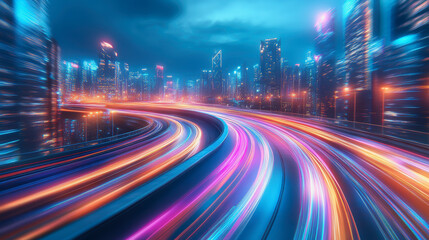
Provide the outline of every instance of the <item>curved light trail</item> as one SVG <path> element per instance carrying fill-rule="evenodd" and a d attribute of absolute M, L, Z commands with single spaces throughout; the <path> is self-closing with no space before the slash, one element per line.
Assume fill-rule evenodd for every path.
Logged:
<path fill-rule="evenodd" d="M 47 239 L 97 238 L 108 239 L 238 239 L 364 239 L 373 238 L 396 239 L 429 239 L 429 167 L 428 146 L 399 143 L 377 136 L 368 135 L 314 121 L 272 114 L 209 106 L 169 104 L 115 104 L 105 108 L 143 119 L 148 124 L 142 134 L 118 141 L 60 154 L 46 158 L 7 166 L 0 170 L 0 239 L 30 239 L 43 237 Z"/>

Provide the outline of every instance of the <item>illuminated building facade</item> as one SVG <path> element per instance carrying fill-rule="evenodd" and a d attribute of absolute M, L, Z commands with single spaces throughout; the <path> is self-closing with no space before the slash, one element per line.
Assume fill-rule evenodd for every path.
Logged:
<path fill-rule="evenodd" d="M 345 34 L 345 58 L 349 84 L 352 88 L 359 89 L 369 90 L 371 86 L 370 69 L 370 54 L 369 50 L 371 38 L 371 30 L 372 18 L 370 8 L 370 0 L 347 0 L 344 6 Z"/>
<path fill-rule="evenodd" d="M 408 1 L 398 0 L 393 7 L 392 36 L 392 43 L 386 48 L 384 57 L 385 65 L 383 89 L 378 91 L 384 96 L 384 103 L 383 122 L 385 126 L 422 131 L 429 131 L 429 70 L 429 61 L 428 57 L 429 53 L 429 4 L 425 1 Z"/>
<path fill-rule="evenodd" d="M 87 96 L 95 97 L 96 93 L 97 73 L 98 67 L 95 61 L 83 61 L 81 65 L 82 65 L 81 70 L 82 68 L 82 83 L 83 93 Z"/>
<path fill-rule="evenodd" d="M 155 75 L 156 79 L 155 80 L 155 84 L 153 92 L 154 96 L 153 97 L 154 100 L 159 100 L 163 99 L 164 95 L 164 66 L 160 65 L 157 65 L 156 67 L 156 71 Z"/>
<path fill-rule="evenodd" d="M 214 101 L 213 88 L 214 90 L 213 72 L 210 70 L 202 70 L 201 75 L 201 82 L 200 80 L 201 88 L 201 101 L 206 102 L 210 102 Z"/>
<path fill-rule="evenodd" d="M 316 30 L 316 40 L 315 50 L 318 57 L 318 91 L 317 95 L 318 99 L 317 115 L 325 117 L 334 117 L 336 81 L 335 80 L 336 49 L 335 40 L 335 12 L 332 10 L 319 15 L 315 26 Z"/>
<path fill-rule="evenodd" d="M 77 99 L 80 92 L 79 90 L 80 82 L 81 82 L 80 78 L 81 76 L 79 63 L 75 61 L 74 62 L 64 61 L 63 61 L 62 68 L 62 77 L 63 83 L 62 81 L 63 98 L 64 102 L 69 102 Z"/>
<path fill-rule="evenodd" d="M 239 99 L 242 100 L 246 99 L 251 96 L 251 90 L 249 82 L 249 70 L 245 63 L 236 70 L 240 72 L 240 77 L 237 82 L 237 91 Z"/>
<path fill-rule="evenodd" d="M 97 93 L 104 95 L 106 99 L 112 99 L 116 95 L 117 85 L 117 74 L 116 65 L 118 53 L 114 49 L 112 45 L 106 42 L 100 42 L 99 59 L 98 71 L 97 82 Z"/>
<path fill-rule="evenodd" d="M 0 163 L 15 161 L 19 159 L 16 155 L 20 153 L 19 142 L 20 137 L 19 110 L 18 108 L 19 104 L 19 92 L 17 87 L 15 84 L 16 72 L 14 55 L 16 42 L 16 37 L 15 33 L 16 29 L 15 14 L 13 7 L 13 1 L 3 1 L 3 4 L 0 4 L 0 21 L 4 23 L 0 25 L 0 53 L 0 89 L 2 93 L 0 96 L 0 120 L 3 124 L 0 124 Z"/>
<path fill-rule="evenodd" d="M 350 90 L 349 95 L 349 102 L 350 106 L 348 108 L 349 112 L 347 115 L 351 121 L 366 122 L 371 122 L 372 101 L 371 98 L 372 93 L 371 64 L 370 47 L 372 39 L 373 29 L 373 18 L 371 0 L 347 0 L 344 5 L 344 11 L 343 15 L 345 23 L 345 60 L 347 76 L 347 86 Z"/>
<path fill-rule="evenodd" d="M 317 78 L 318 80 L 317 73 L 317 66 L 315 61 L 314 56 L 310 50 L 307 54 L 304 67 L 302 71 L 301 94 L 303 98 L 304 104 L 304 114 L 310 113 L 308 114 L 316 115 L 317 111 L 317 97 L 318 85 Z"/>
<path fill-rule="evenodd" d="M 281 78 L 281 43 L 280 39 L 273 38 L 275 39 L 268 39 L 261 41 L 260 48 L 260 62 L 261 76 L 260 83 L 261 93 L 264 97 L 268 96 L 272 96 L 276 98 L 280 98 Z"/>
<path fill-rule="evenodd" d="M 0 162 L 18 161 L 21 153 L 38 151 L 51 146 L 52 142 L 51 136 L 51 121 L 49 111 L 56 101 L 54 94 L 49 92 L 55 89 L 55 83 L 48 80 L 48 61 L 51 56 L 49 49 L 50 30 L 48 26 L 47 1 L 43 0 L 24 0 L 18 1 L 6 0 L 0 4 L 0 50 L 0 89 L 2 93 L 0 97 L 0 119 L 2 123 L 0 129 Z M 49 76 L 52 81 L 54 76 Z"/>
<path fill-rule="evenodd" d="M 222 95 L 223 91 L 223 88 L 225 85 L 223 78 L 222 69 L 223 65 L 222 54 L 222 50 L 218 50 L 220 51 L 216 52 L 212 59 L 212 64 L 213 82 L 210 93 L 212 96 L 209 97 L 214 98 L 215 98 Z"/>
<path fill-rule="evenodd" d="M 46 122 L 47 132 L 44 137 L 48 147 L 59 147 L 62 142 L 61 136 L 60 119 L 61 115 L 60 110 L 61 99 L 60 94 L 60 78 L 61 74 L 60 69 L 61 64 L 60 53 L 60 48 L 55 40 L 51 39 L 53 40 L 49 41 L 48 48 L 47 83 L 48 92 L 47 101 L 46 100 L 48 109 L 47 112 L 48 114 Z"/>
<path fill-rule="evenodd" d="M 260 83 L 261 73 L 259 64 L 257 64 L 253 66 L 253 72 L 252 70 L 253 75 L 251 85 L 250 87 L 252 92 L 252 96 L 258 96 L 260 93 Z"/>

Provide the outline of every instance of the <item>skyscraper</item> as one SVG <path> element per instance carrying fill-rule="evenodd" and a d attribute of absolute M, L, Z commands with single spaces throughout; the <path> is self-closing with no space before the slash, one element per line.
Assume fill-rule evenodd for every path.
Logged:
<path fill-rule="evenodd" d="M 213 94 L 214 90 L 213 72 L 210 70 L 202 70 L 201 75 L 201 80 L 200 82 L 201 86 L 200 91 L 201 89 L 201 98 L 200 100 L 204 102 L 209 102 L 213 103 L 214 101 L 215 95 Z"/>
<path fill-rule="evenodd" d="M 19 90 L 16 83 L 16 76 L 17 74 L 15 62 L 15 56 L 16 38 L 20 36 L 15 35 L 16 30 L 15 11 L 13 4 L 14 1 L 4 1 L 0 5 L 0 22 L 4 23 L 0 25 L 0 88 L 1 92 L 0 97 L 0 120 L 3 124 L 0 124 L 0 163 L 19 160 L 19 156 L 15 155 L 20 153 L 19 142 L 20 136 L 19 111 Z"/>
<path fill-rule="evenodd" d="M 163 99 L 164 95 L 164 66 L 160 65 L 157 65 L 156 68 L 156 73 L 155 86 L 153 90 L 153 94 L 154 100 L 159 100 Z"/>
<path fill-rule="evenodd" d="M 317 80 L 318 84 L 318 91 L 317 95 L 318 99 L 318 115 L 325 117 L 334 117 L 335 91 L 336 87 L 335 74 L 336 57 L 335 52 L 336 47 L 335 44 L 335 24 L 334 11 L 331 10 L 324 13 L 319 16 L 315 25 L 317 34 L 315 39 L 316 43 L 315 50 L 318 57 L 318 76 Z"/>
<path fill-rule="evenodd" d="M 261 41 L 260 50 L 260 61 L 261 75 L 260 84 L 261 92 L 263 96 L 272 96 L 276 98 L 280 98 L 281 78 L 281 41 L 276 38 L 272 39 L 268 39 Z"/>
<path fill-rule="evenodd" d="M 305 114 L 309 113 L 316 116 L 317 110 L 317 93 L 318 89 L 317 76 L 317 66 L 315 61 L 314 56 L 310 50 L 307 54 L 302 74 L 301 91 L 304 103 L 304 112 Z"/>
<path fill-rule="evenodd" d="M 108 100 L 114 97 L 116 93 L 117 79 L 116 63 L 118 54 L 114 49 L 112 45 L 106 42 L 101 42 L 99 52 L 99 60 L 97 82 L 97 92 L 104 95 Z"/>
<path fill-rule="evenodd" d="M 429 48 L 429 6 L 427 2 L 423 0 L 411 1 L 398 0 L 393 7 L 392 38 L 391 44 L 385 49 L 385 53 L 383 57 L 384 72 L 382 89 L 375 89 L 379 95 L 383 96 L 383 109 L 382 116 L 384 126 L 422 131 L 429 131 L 429 90 L 427 86 L 429 86 Z"/>
<path fill-rule="evenodd" d="M 79 84 L 81 75 L 80 71 L 80 67 L 77 61 L 69 62 L 71 61 L 63 61 L 62 68 L 62 81 L 63 81 L 61 85 L 63 97 L 64 102 L 69 102 L 73 100 L 75 100 L 79 93 L 78 88 Z"/>
<path fill-rule="evenodd" d="M 96 92 L 97 73 L 98 67 L 95 61 L 83 61 L 81 69 L 82 69 L 82 82 L 83 92 L 88 96 L 94 97 Z"/>
<path fill-rule="evenodd" d="M 348 0 L 344 5 L 344 11 L 343 15 L 345 22 L 345 60 L 348 76 L 348 83 L 352 88 L 357 89 L 369 90 L 371 86 L 370 69 L 370 54 L 369 50 L 371 38 L 371 29 L 372 19 L 370 5 L 370 0 Z"/>
<path fill-rule="evenodd" d="M 2 123 L 0 129 L 0 161 L 5 162 L 20 160 L 19 153 L 38 151 L 50 146 L 49 133 L 49 108 L 48 101 L 52 103 L 55 99 L 49 100 L 51 86 L 48 81 L 48 51 L 50 32 L 48 25 L 47 0 L 22 0 L 18 1 L 6 0 L 0 4 L 0 52 L 0 89 L 2 93 L 0 97 L 0 119 Z"/>
<path fill-rule="evenodd" d="M 343 15 L 345 23 L 345 48 L 346 82 L 348 89 L 350 89 L 349 98 L 349 113 L 347 114 L 350 120 L 362 122 L 370 122 L 372 103 L 371 94 L 372 89 L 371 66 L 370 45 L 372 41 L 373 29 L 373 15 L 371 7 L 371 0 L 347 0 L 344 6 L 344 11 Z"/>
<path fill-rule="evenodd" d="M 55 40 L 52 39 L 49 43 L 48 47 L 48 51 L 47 80 L 47 86 L 48 90 L 47 103 L 48 111 L 47 109 L 48 116 L 47 114 L 46 124 L 47 132 L 44 137 L 48 147 L 59 147 L 61 144 L 61 138 L 60 117 L 60 105 L 61 103 L 59 94 L 60 90 L 60 75 L 61 77 L 60 68 L 61 64 L 60 53 L 60 48 Z"/>
<path fill-rule="evenodd" d="M 248 70 L 249 70 L 246 64 L 243 64 L 236 70 L 240 72 L 240 78 L 238 79 L 237 86 L 237 90 L 239 98 L 242 100 L 246 99 L 251 96 L 251 90 L 249 82 L 249 74 Z"/>
<path fill-rule="evenodd" d="M 215 98 L 222 95 L 223 91 L 222 90 L 223 86 L 225 85 L 223 80 L 222 69 L 223 65 L 222 60 L 222 50 L 218 50 L 220 51 L 216 52 L 212 59 L 212 65 L 213 79 L 213 83 L 211 91 L 212 96 L 211 97 Z"/>

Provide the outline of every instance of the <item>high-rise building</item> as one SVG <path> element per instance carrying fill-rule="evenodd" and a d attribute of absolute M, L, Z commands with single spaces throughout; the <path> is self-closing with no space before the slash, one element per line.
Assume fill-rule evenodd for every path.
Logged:
<path fill-rule="evenodd" d="M 200 81 L 201 86 L 200 91 L 201 89 L 201 98 L 200 100 L 204 102 L 209 102 L 213 103 L 215 97 L 213 93 L 214 89 L 213 72 L 210 70 L 202 70 L 201 75 L 201 83 Z"/>
<path fill-rule="evenodd" d="M 141 76 L 141 78 L 140 97 L 141 95 L 140 99 L 144 101 L 146 101 L 150 100 L 151 92 L 150 93 L 151 85 L 148 69 L 147 68 L 143 68 L 140 70 Z"/>
<path fill-rule="evenodd" d="M 47 108 L 48 106 L 46 124 L 47 132 L 44 137 L 48 147 L 59 147 L 62 141 L 61 138 L 62 134 L 61 133 L 62 129 L 60 127 L 60 116 L 61 118 L 60 107 L 61 102 L 60 93 L 60 75 L 61 77 L 60 68 L 61 64 L 60 53 L 60 48 L 55 40 L 52 39 L 49 43 L 48 48 L 48 53 L 47 76 L 48 76 L 47 81 L 48 94 L 47 99 Z"/>
<path fill-rule="evenodd" d="M 215 98 L 222 95 L 223 93 L 223 87 L 225 84 L 223 78 L 222 69 L 223 65 L 222 58 L 222 50 L 218 50 L 220 51 L 216 52 L 212 59 L 212 65 L 213 81 L 212 88 L 210 92 L 211 96 L 209 97 Z"/>
<path fill-rule="evenodd" d="M 261 73 L 259 64 L 257 64 L 253 66 L 253 74 L 252 81 L 250 85 L 252 90 L 252 96 L 257 97 L 255 96 L 259 96 L 260 92 L 260 83 Z"/>
<path fill-rule="evenodd" d="M 243 100 L 248 98 L 252 95 L 251 90 L 249 79 L 249 69 L 246 64 L 243 64 L 240 68 L 240 77 L 241 77 L 238 83 L 238 94 L 241 100 L 242 99 Z"/>
<path fill-rule="evenodd" d="M 20 132 L 19 115 L 19 88 L 17 87 L 16 80 L 17 73 L 15 63 L 15 54 L 16 38 L 21 36 L 15 34 L 17 29 L 15 21 L 15 10 L 13 5 L 13 1 L 4 1 L 0 5 L 0 20 L 2 23 L 0 25 L 0 88 L 1 92 L 0 97 L 0 120 L 3 124 L 0 124 L 0 164 L 11 161 L 15 161 L 19 159 L 20 148 L 19 147 Z"/>
<path fill-rule="evenodd" d="M 335 93 L 335 118 L 345 120 L 347 120 L 349 111 L 348 112 L 350 97 L 346 92 L 345 94 L 344 89 L 346 85 L 347 87 L 346 76 L 346 68 L 344 58 L 341 58 L 337 60 L 335 70 L 336 87 L 337 86 Z"/>
<path fill-rule="evenodd" d="M 128 63 L 124 63 L 121 73 L 120 79 L 120 88 L 119 88 L 122 101 L 123 100 L 128 100 L 128 85 L 130 80 L 129 79 L 129 71 L 130 71 Z"/>
<path fill-rule="evenodd" d="M 370 122 L 372 103 L 371 95 L 372 88 L 370 47 L 373 35 L 373 13 L 371 7 L 371 0 L 347 0 L 344 6 L 344 11 L 343 15 L 345 23 L 345 60 L 347 76 L 346 81 L 348 90 L 350 88 L 349 101 L 349 113 L 347 114 L 350 120 L 362 122 Z"/>
<path fill-rule="evenodd" d="M 313 55 L 310 50 L 307 54 L 302 74 L 301 91 L 304 103 L 304 113 L 306 114 L 308 113 L 312 115 L 317 115 L 317 97 L 318 85 L 317 78 L 318 80 L 317 71 L 317 67 L 316 62 Z"/>
<path fill-rule="evenodd" d="M 117 85 L 117 74 L 116 65 L 118 53 L 114 49 L 112 45 L 106 42 L 101 42 L 99 52 L 99 60 L 97 82 L 97 92 L 103 95 L 107 99 L 112 99 L 116 95 Z"/>
<path fill-rule="evenodd" d="M 384 75 L 379 88 L 374 90 L 383 98 L 382 101 L 382 122 L 384 126 L 422 131 L 429 131 L 429 88 L 429 57 L 429 4 L 425 0 L 410 1 L 398 0 L 393 7 L 392 15 L 393 19 L 391 28 L 392 30 L 392 41 L 390 45 L 386 47 L 383 57 Z"/>
<path fill-rule="evenodd" d="M 261 76 L 260 83 L 261 93 L 264 97 L 268 96 L 278 98 L 280 97 L 281 79 L 281 43 L 280 39 L 275 38 L 273 39 L 268 39 L 261 41 L 260 50 L 260 62 Z"/>
<path fill-rule="evenodd" d="M 164 99 L 167 100 L 174 100 L 176 96 L 177 85 L 175 80 L 174 82 L 174 80 L 172 75 L 167 75 L 165 78 L 165 90 Z"/>
<path fill-rule="evenodd" d="M 155 85 L 153 91 L 153 100 L 159 100 L 163 99 L 164 95 L 164 84 L 165 86 L 164 79 L 164 66 L 160 65 L 157 65 L 156 68 L 156 74 Z"/>
<path fill-rule="evenodd" d="M 69 102 L 77 99 L 78 95 L 80 94 L 79 87 L 79 82 L 81 82 L 80 78 L 81 74 L 80 71 L 80 67 L 77 61 L 70 62 L 68 61 L 63 61 L 62 68 L 62 84 L 61 84 L 63 99 L 64 102 Z"/>
<path fill-rule="evenodd" d="M 336 48 L 335 41 L 335 12 L 331 10 L 320 15 L 318 18 L 315 26 L 317 35 L 315 41 L 316 41 L 315 50 L 318 57 L 317 66 L 318 64 L 318 76 L 317 80 L 318 84 L 318 91 L 317 95 L 318 99 L 318 115 L 325 117 L 334 117 L 336 81 L 335 80 L 335 71 L 336 57 L 335 52 Z"/>
<path fill-rule="evenodd" d="M 371 31 L 372 19 L 370 5 L 370 0 L 348 0 L 344 5 L 344 11 L 343 15 L 345 22 L 345 58 L 348 77 L 348 83 L 351 88 L 358 89 L 369 90 L 371 86 L 370 69 L 370 54 L 369 50 L 372 32 Z"/>
<path fill-rule="evenodd" d="M 48 62 L 50 31 L 48 26 L 47 5 L 47 0 L 24 0 L 16 1 L 9 0 L 1 2 L 0 7 L 0 90 L 0 119 L 2 123 L 0 129 L 0 162 L 16 161 L 20 159 L 19 153 L 38 151 L 50 146 L 52 142 L 48 140 L 49 134 L 49 102 L 54 103 L 55 99 L 49 99 L 51 87 L 48 81 Z"/>
<path fill-rule="evenodd" d="M 82 83 L 83 93 L 87 96 L 95 97 L 96 92 L 97 73 L 98 67 L 95 61 L 83 61 L 81 65 L 82 75 Z"/>

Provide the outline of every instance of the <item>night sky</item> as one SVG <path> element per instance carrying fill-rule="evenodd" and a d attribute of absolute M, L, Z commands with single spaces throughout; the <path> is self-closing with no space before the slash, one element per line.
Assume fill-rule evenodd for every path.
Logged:
<path fill-rule="evenodd" d="M 50 11 L 51 24 L 53 37 L 58 41 L 62 49 L 62 58 L 70 60 L 97 59 L 98 44 L 102 39 L 111 42 L 117 50 L 121 62 L 129 62 L 132 70 L 141 67 L 153 68 L 155 64 L 165 64 L 167 73 L 183 75 L 198 75 L 201 69 L 210 68 L 212 55 L 216 49 L 223 49 L 224 65 L 227 71 L 243 63 L 253 65 L 259 62 L 259 41 L 266 38 L 280 37 L 282 41 L 282 56 L 287 58 L 290 63 L 303 63 L 306 51 L 313 49 L 314 23 L 318 15 L 325 10 L 341 6 L 343 0 L 176 0 L 51 0 Z"/>

